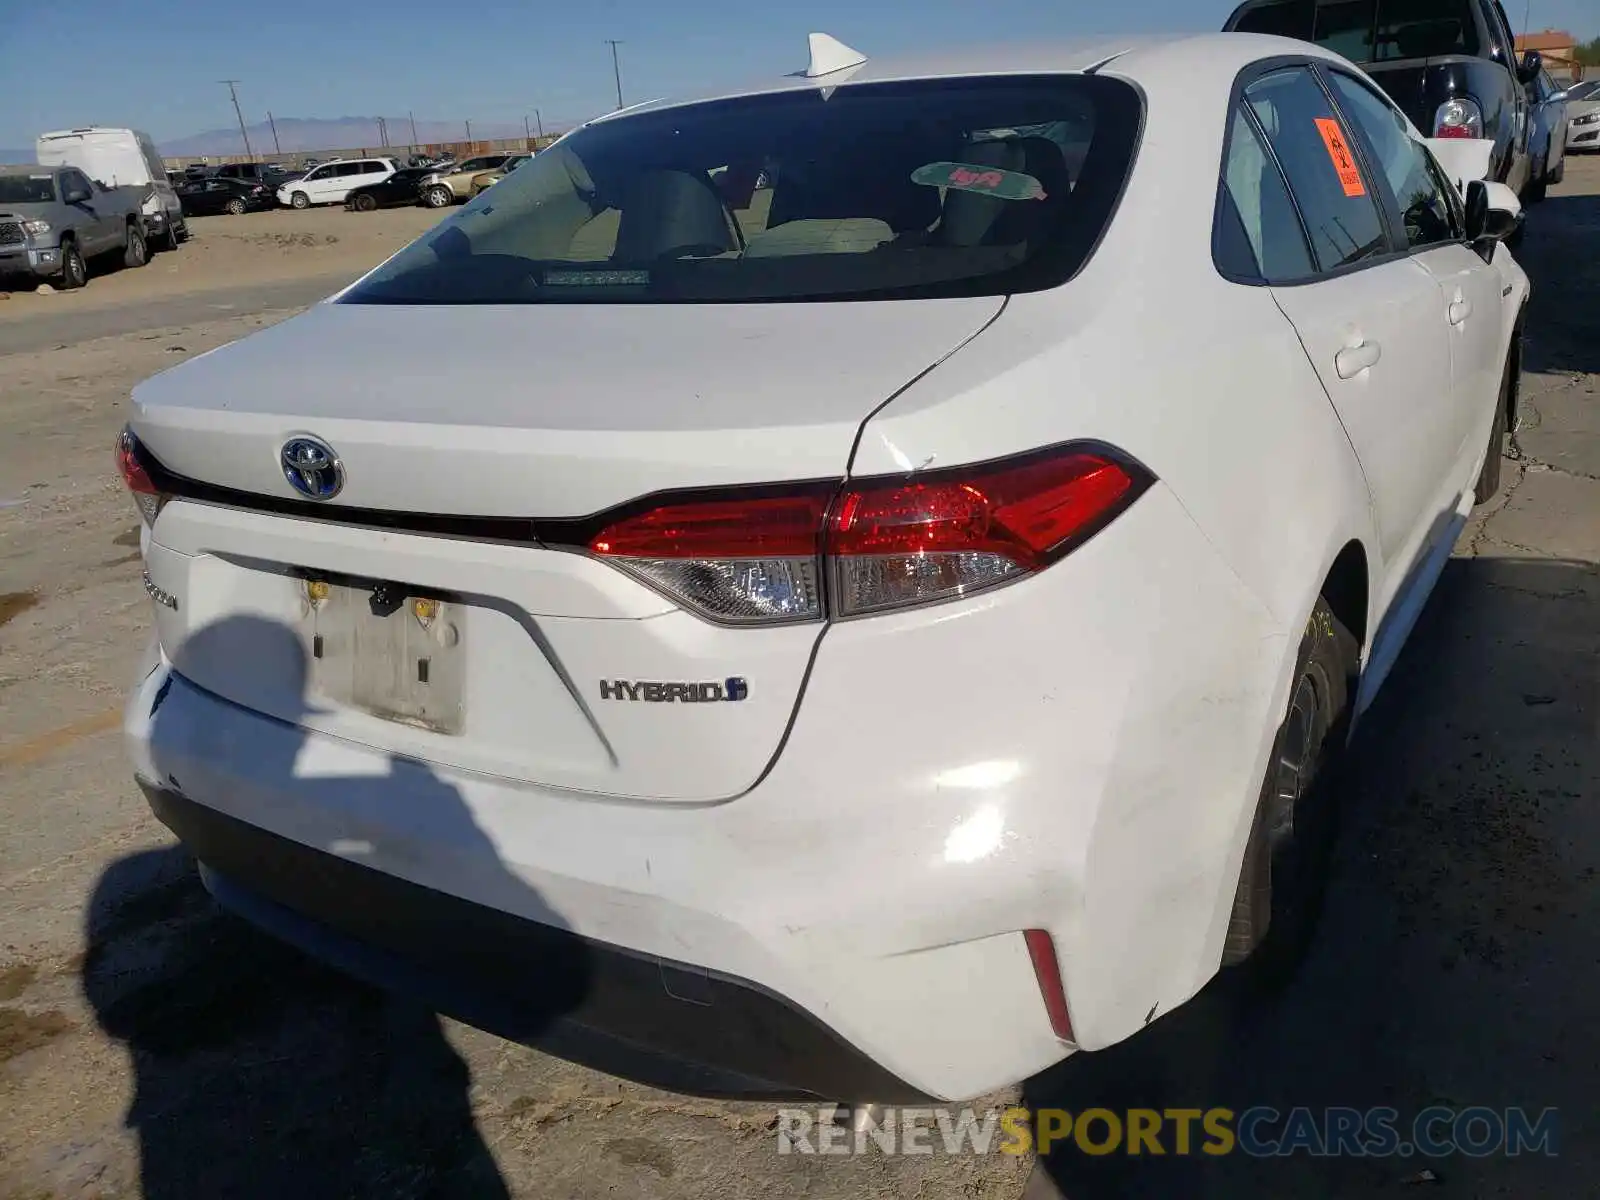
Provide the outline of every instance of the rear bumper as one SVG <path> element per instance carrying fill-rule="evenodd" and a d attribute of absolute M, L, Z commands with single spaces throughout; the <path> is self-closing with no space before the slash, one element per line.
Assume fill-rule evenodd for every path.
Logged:
<path fill-rule="evenodd" d="M 266 832 L 164 788 L 144 785 L 152 811 L 199 858 L 207 886 L 221 904 L 274 935 L 364 980 L 421 998 L 439 1010 L 497 1034 L 674 1090 L 706 1094 L 875 1098 L 906 1102 L 926 1098 L 838 1038 L 810 1014 L 750 981 L 709 974 L 692 965 L 626 950 L 439 892 Z"/>
<path fill-rule="evenodd" d="M 723 1050 L 671 1021 L 641 1030 L 606 1011 L 588 1024 L 671 1056 L 845 1100 L 889 1100 L 908 1090 L 942 1099 L 969 1098 L 1026 1078 L 1074 1050 L 1053 1034 L 1022 931 L 1042 928 L 1055 941 L 1077 1046 L 1094 1049 L 1129 1036 L 1197 991 L 1216 971 L 1265 758 L 1285 698 L 1295 642 L 1222 562 L 1169 491 L 1158 483 L 1108 530 L 1035 579 L 955 603 L 827 627 L 781 751 L 757 784 L 733 800 L 690 804 L 623 800 L 440 764 L 427 750 L 391 754 L 312 708 L 277 721 L 198 688 L 158 656 L 129 701 L 124 726 L 138 779 L 272 838 L 273 854 L 303 862 L 256 879 L 253 852 L 230 868 L 197 827 L 173 826 L 218 873 L 361 946 L 448 945 L 456 922 L 426 912 L 475 905 L 469 924 L 516 922 L 568 931 L 587 947 L 739 989 L 735 1010 L 764 995 L 788 1016 L 738 1017 L 746 1039 L 800 1047 L 771 1059 Z M 358 906 L 323 896 L 317 877 L 351 864 L 377 896 L 392 879 L 409 892 L 416 931 L 372 927 Z M 264 604 L 260 587 L 224 598 L 201 569 L 156 576 L 188 615 Z M 789 1069 L 842 1043 L 879 1068 Z M 336 529 L 355 568 L 361 547 L 376 553 L 371 531 Z M 658 1005 L 661 979 L 618 971 L 628 987 Z M 258 653 L 246 683 L 267 689 L 275 660 Z M 471 973 L 430 950 L 434 982 Z M 807 1012 L 832 1031 L 824 1042 L 800 1036 Z"/>

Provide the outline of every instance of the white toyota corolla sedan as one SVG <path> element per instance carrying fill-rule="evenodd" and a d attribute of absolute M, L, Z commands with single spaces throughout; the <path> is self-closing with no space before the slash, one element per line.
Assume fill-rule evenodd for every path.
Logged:
<path fill-rule="evenodd" d="M 1301 42 L 1230 34 L 1072 43 L 918 61 L 868 60 L 818 35 L 809 70 L 710 99 L 644 105 L 583 126 L 327 303 L 141 384 L 118 458 L 140 508 L 157 640 L 125 715 L 135 770 L 157 815 L 193 850 L 220 902 L 312 952 L 506 1035 L 689 1090 L 811 1094 L 842 1102 L 969 1097 L 1138 1032 L 1235 962 L 1290 962 L 1313 916 L 1333 802 L 1317 781 L 1391 667 L 1473 503 L 1493 492 L 1515 396 L 1526 278 L 1499 243 L 1518 218 L 1504 188 L 1456 180 L 1379 90 L 1345 61 Z"/>

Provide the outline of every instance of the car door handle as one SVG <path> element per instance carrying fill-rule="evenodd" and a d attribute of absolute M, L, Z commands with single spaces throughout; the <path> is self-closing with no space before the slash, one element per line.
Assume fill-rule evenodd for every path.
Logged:
<path fill-rule="evenodd" d="M 1463 299 L 1459 299 L 1449 304 L 1448 319 L 1452 325 L 1460 325 L 1464 323 L 1473 311 L 1470 301 Z"/>
<path fill-rule="evenodd" d="M 1381 357 L 1381 345 L 1372 341 L 1363 341 L 1356 345 L 1347 347 L 1338 351 L 1335 357 L 1335 365 L 1338 376 L 1347 381 L 1378 362 Z"/>

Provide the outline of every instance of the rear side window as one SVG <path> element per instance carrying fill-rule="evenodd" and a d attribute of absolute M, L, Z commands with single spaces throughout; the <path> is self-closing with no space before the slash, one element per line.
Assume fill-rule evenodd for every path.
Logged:
<path fill-rule="evenodd" d="M 1288 36 L 1319 45 L 1354 62 L 1365 63 L 1429 57 L 1449 54 L 1478 55 L 1480 42 L 1470 0 L 1271 0 L 1238 10 L 1227 25 L 1232 30 Z"/>
<path fill-rule="evenodd" d="M 1241 104 L 1235 111 L 1229 138 L 1216 250 L 1219 268 L 1235 279 L 1254 279 L 1271 283 L 1305 278 L 1316 273 L 1302 227 L 1278 168 Z"/>
<path fill-rule="evenodd" d="M 584 303 L 759 302 L 1003 294 L 1058 285 L 1083 265 L 1110 219 L 1136 149 L 1142 111 L 1137 91 L 1115 78 L 1076 75 L 920 81 L 804 89 L 672 108 L 597 122 L 537 156 L 354 288 L 341 303 Z"/>
<path fill-rule="evenodd" d="M 1318 268 L 1326 273 L 1388 252 L 1390 248 L 1374 194 L 1348 136 L 1327 97 L 1308 69 L 1302 67 L 1275 72 L 1253 83 L 1245 90 L 1245 101 L 1266 136 L 1282 168 L 1309 235 Z"/>

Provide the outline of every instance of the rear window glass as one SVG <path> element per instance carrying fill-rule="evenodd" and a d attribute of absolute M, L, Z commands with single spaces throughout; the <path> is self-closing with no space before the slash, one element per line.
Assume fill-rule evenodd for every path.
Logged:
<path fill-rule="evenodd" d="M 1480 46 L 1469 0 L 1281 0 L 1242 8 L 1227 25 L 1234 31 L 1274 34 L 1311 42 L 1356 63 L 1369 63 L 1455 54 L 1477 55 Z"/>
<path fill-rule="evenodd" d="M 346 294 L 342 302 L 443 304 L 510 303 L 742 302 L 992 294 L 1054 286 L 1080 268 L 1109 220 L 1133 157 L 1141 118 L 1139 95 L 1124 82 L 1100 77 L 1055 76 L 862 85 L 783 92 L 613 118 L 578 132 L 535 157 Z"/>

